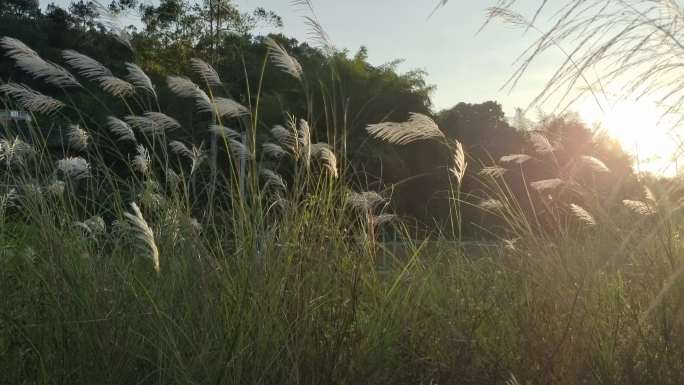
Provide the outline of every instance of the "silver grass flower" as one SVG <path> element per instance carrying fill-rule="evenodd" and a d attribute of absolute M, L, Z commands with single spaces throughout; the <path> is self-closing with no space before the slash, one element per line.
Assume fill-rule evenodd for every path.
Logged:
<path fill-rule="evenodd" d="M 228 143 L 230 149 L 234 156 L 238 157 L 239 159 L 244 161 L 251 159 L 251 151 L 243 143 L 239 141 L 234 139 L 230 139 Z"/>
<path fill-rule="evenodd" d="M 125 122 L 115 117 L 111 116 L 107 118 L 107 126 L 110 130 L 117 138 L 118 140 L 122 141 L 126 140 L 136 142 L 135 134 L 129 125 Z"/>
<path fill-rule="evenodd" d="M 409 144 L 418 141 L 444 137 L 443 133 L 432 119 L 422 114 L 415 113 L 411 113 L 409 121 L 400 123 L 392 122 L 388 122 L 369 125 L 366 129 L 370 135 L 378 139 L 392 144 L 403 145 Z"/>
<path fill-rule="evenodd" d="M 169 146 L 174 154 L 181 156 L 184 156 L 189 158 L 193 155 L 192 154 L 189 148 L 183 143 L 179 141 L 175 140 L 169 142 Z"/>
<path fill-rule="evenodd" d="M 95 235 L 102 234 L 106 233 L 106 225 L 102 217 L 96 215 L 84 221 L 77 221 L 73 223 L 73 225 L 86 231 L 90 235 Z"/>
<path fill-rule="evenodd" d="M 609 173 L 610 169 L 606 166 L 604 162 L 592 156 L 582 156 L 580 161 L 593 171 L 599 173 Z"/>
<path fill-rule="evenodd" d="M 310 13 L 310 16 L 304 16 L 305 24 L 308 28 L 308 33 L 309 37 L 317 47 L 324 51 L 328 55 L 330 56 L 334 54 L 336 50 L 329 36 L 317 19 L 311 0 L 293 0 L 291 3 L 302 7 Z M 440 0 L 445 1 L 447 0 Z"/>
<path fill-rule="evenodd" d="M 505 239 L 504 241 L 503 239 L 504 248 L 510 251 L 516 251 L 517 249 L 516 244 L 518 240 L 519 239 Z"/>
<path fill-rule="evenodd" d="M 297 146 L 296 128 L 295 126 L 295 131 L 289 130 L 281 125 L 277 125 L 271 129 L 271 133 L 281 145 L 294 154 Z"/>
<path fill-rule="evenodd" d="M 372 191 L 360 192 L 362 193 L 352 192 L 349 196 L 349 201 L 350 205 L 354 208 L 362 211 L 369 212 L 373 211 L 376 207 L 385 201 L 383 197 L 376 192 Z"/>
<path fill-rule="evenodd" d="M 86 55 L 73 50 L 62 50 L 62 56 L 67 64 L 78 71 L 80 75 L 90 80 L 97 81 L 104 77 L 112 77 L 113 75 L 109 69 L 96 60 Z"/>
<path fill-rule="evenodd" d="M 161 270 L 160 267 L 159 251 L 155 239 L 154 232 L 144 218 L 138 206 L 135 202 L 131 202 L 131 207 L 134 213 L 124 213 L 137 239 L 141 241 L 145 248 L 148 255 L 152 260 L 154 265 L 154 270 L 159 274 Z"/>
<path fill-rule="evenodd" d="M 11 83 L 12 82 L 0 85 L 0 92 L 15 100 L 21 108 L 34 113 L 41 113 L 49 115 L 64 107 L 65 104 L 58 100 L 40 93 L 23 84 Z"/>
<path fill-rule="evenodd" d="M 312 156 L 319 159 L 324 168 L 328 170 L 328 171 L 334 178 L 338 177 L 337 163 L 337 159 L 335 154 L 327 143 L 317 143 L 312 146 Z"/>
<path fill-rule="evenodd" d="M 279 159 L 287 155 L 287 152 L 279 145 L 274 143 L 268 142 L 262 144 L 262 148 L 265 155 L 272 158 L 277 159 Z"/>
<path fill-rule="evenodd" d="M 522 164 L 532 159 L 532 157 L 526 154 L 512 154 L 501 157 L 500 160 L 503 163 L 513 163 Z"/>
<path fill-rule="evenodd" d="M 134 86 L 130 83 L 126 81 L 116 77 L 112 76 L 107 76 L 105 77 L 101 77 L 99 80 L 100 85 L 105 92 L 113 96 L 118 97 L 126 97 L 132 95 L 135 91 Z"/>
<path fill-rule="evenodd" d="M 644 216 L 648 216 L 655 215 L 657 212 L 654 207 L 651 206 L 647 203 L 642 201 L 632 200 L 623 200 L 622 202 L 625 207 L 638 214 Z"/>
<path fill-rule="evenodd" d="M 487 8 L 487 19 L 498 20 L 505 24 L 519 27 L 524 26 L 529 26 L 531 23 L 520 14 L 511 10 L 512 9 L 505 7 L 495 6 Z"/>
<path fill-rule="evenodd" d="M 7 168 L 11 168 L 25 163 L 27 159 L 35 153 L 35 149 L 29 144 L 25 142 L 18 137 L 11 139 L 0 139 L 0 161 L 4 162 Z"/>
<path fill-rule="evenodd" d="M 190 218 L 189 224 L 192 229 L 199 233 L 202 231 L 202 226 L 200 222 L 195 218 Z"/>
<path fill-rule="evenodd" d="M 156 112 L 148 112 L 141 116 L 128 116 L 124 117 L 125 122 L 137 130 L 146 135 L 159 135 L 168 130 L 179 128 L 180 124 L 174 119 L 162 113 Z"/>
<path fill-rule="evenodd" d="M 563 183 L 561 179 L 557 178 L 551 178 L 530 183 L 530 186 L 534 189 L 541 192 L 541 191 L 552 190 L 558 188 Z"/>
<path fill-rule="evenodd" d="M 80 83 L 74 78 L 72 74 L 60 66 L 44 60 L 34 51 L 19 40 L 7 37 L 3 37 L 0 41 L 0 46 L 6 50 L 5 55 L 15 60 L 15 66 L 27 72 L 32 75 L 37 79 L 41 79 L 50 84 L 60 87 L 81 87 Z"/>
<path fill-rule="evenodd" d="M 274 188 L 280 191 L 285 191 L 287 188 L 285 183 L 282 177 L 278 174 L 272 170 L 265 168 L 261 168 L 259 172 L 261 177 L 265 180 L 264 189 L 268 190 L 270 188 Z"/>
<path fill-rule="evenodd" d="M 135 129 L 144 134 L 152 133 L 156 132 L 158 128 L 153 120 L 147 117 L 143 116 L 136 116 L 130 115 L 124 117 L 124 121 L 131 127 Z"/>
<path fill-rule="evenodd" d="M 171 150 L 177 155 L 181 156 L 186 157 L 192 161 L 191 170 L 191 174 L 195 172 L 207 157 L 207 152 L 202 148 L 201 144 L 199 148 L 193 145 L 191 149 L 187 147 L 183 142 L 173 140 L 169 144 Z"/>
<path fill-rule="evenodd" d="M 298 140 L 298 152 L 299 158 L 303 158 L 306 165 L 309 166 L 312 152 L 311 145 L 311 129 L 307 121 L 303 119 L 299 119 Z"/>
<path fill-rule="evenodd" d="M 59 196 L 63 195 L 66 186 L 65 182 L 64 182 L 60 180 L 55 180 L 47 186 L 47 192 L 50 194 L 54 195 Z"/>
<path fill-rule="evenodd" d="M 503 176 L 508 170 L 505 168 L 498 166 L 487 166 L 482 169 L 478 174 L 482 176 L 493 178 L 499 178 Z"/>
<path fill-rule="evenodd" d="M 190 61 L 192 70 L 198 75 L 210 86 L 221 86 L 222 82 L 217 72 L 211 65 L 200 59 L 196 58 L 192 58 Z"/>
<path fill-rule="evenodd" d="M 180 123 L 175 119 L 163 113 L 159 112 L 147 112 L 143 115 L 153 121 L 157 127 L 158 130 L 165 131 L 173 130 L 181 127 Z"/>
<path fill-rule="evenodd" d="M 483 201 L 478 204 L 478 207 L 484 210 L 490 211 L 494 211 L 502 209 L 504 205 L 501 201 L 496 199 L 491 198 Z"/>
<path fill-rule="evenodd" d="M 573 203 L 574 204 L 570 204 L 570 208 L 575 217 L 577 217 L 584 225 L 592 227 L 596 225 L 596 221 L 594 217 L 585 209 L 578 205 Z"/>
<path fill-rule="evenodd" d="M 555 150 L 554 146 L 550 142 L 547 137 L 540 133 L 535 132 L 531 135 L 530 140 L 536 152 L 541 153 L 541 154 L 554 152 Z"/>
<path fill-rule="evenodd" d="M 61 171 L 65 176 L 74 180 L 78 180 L 92 176 L 91 175 L 90 166 L 86 160 L 81 157 L 67 157 L 56 162 L 57 169 Z"/>
<path fill-rule="evenodd" d="M 231 118 L 249 115 L 249 111 L 247 108 L 231 99 L 218 97 L 205 103 L 203 96 L 197 100 L 202 101 L 198 105 L 198 112 L 207 112 L 212 113 L 221 118 L 226 117 Z"/>
<path fill-rule="evenodd" d="M 236 139 L 241 139 L 241 134 L 234 130 L 225 126 L 212 124 L 209 128 L 209 131 L 213 134 L 219 137 L 225 138 Z"/>
<path fill-rule="evenodd" d="M 155 88 L 153 84 L 147 74 L 137 65 L 133 63 L 126 63 L 126 68 L 128 72 L 126 79 L 137 88 L 141 88 L 147 91 L 152 94 L 155 98 L 157 97 Z"/>
<path fill-rule="evenodd" d="M 5 36 L 6 37 L 0 38 L 0 47 L 6 51 L 5 55 L 9 57 L 14 58 L 20 56 L 39 56 L 36 52 L 26 45 L 21 41 L 17 39 Z"/>
<path fill-rule="evenodd" d="M 397 218 L 396 215 L 392 214 L 383 214 L 372 217 L 372 223 L 377 226 L 383 225 L 395 220 Z"/>
<path fill-rule="evenodd" d="M 302 67 L 299 62 L 286 51 L 283 47 L 270 37 L 265 37 L 265 43 L 269 50 L 269 56 L 276 66 L 286 73 L 299 80 L 302 79 L 303 72 Z"/>
<path fill-rule="evenodd" d="M 62 67 L 54 63 L 45 60 L 37 56 L 22 56 L 24 55 L 14 57 L 16 67 L 30 74 L 36 79 L 41 79 L 45 82 L 52 85 L 63 88 L 72 87 L 81 88 L 81 85 L 71 73 Z"/>
<path fill-rule="evenodd" d="M 86 150 L 90 142 L 90 136 L 88 132 L 80 127 L 77 123 L 76 125 L 71 125 L 68 130 L 67 135 L 70 147 L 78 151 L 82 151 Z"/>
<path fill-rule="evenodd" d="M 167 76 L 167 85 L 171 91 L 175 94 L 180 97 L 192 98 L 196 97 L 201 89 L 191 80 L 189 78 L 177 76 Z"/>
<path fill-rule="evenodd" d="M 142 174 L 147 174 L 150 169 L 151 159 L 150 155 L 148 151 L 145 147 L 141 145 L 136 145 L 136 152 L 137 152 L 132 161 L 133 169 Z"/>
<path fill-rule="evenodd" d="M 465 175 L 466 170 L 468 165 L 465 157 L 465 153 L 462 146 L 460 142 L 456 141 L 456 145 L 455 152 L 453 158 L 453 166 L 449 170 L 452 175 L 456 178 L 459 184 L 461 184 Z"/>

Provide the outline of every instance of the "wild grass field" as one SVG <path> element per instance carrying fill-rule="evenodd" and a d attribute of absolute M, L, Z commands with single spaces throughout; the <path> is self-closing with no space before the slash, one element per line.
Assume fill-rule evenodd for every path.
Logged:
<path fill-rule="evenodd" d="M 405 151 L 426 142 L 446 155 L 442 165 L 447 219 L 418 231 L 412 220 L 395 207 L 391 189 L 371 182 L 354 158 L 350 132 L 355 116 L 340 91 L 339 68 L 332 64 L 322 72 L 334 80 L 318 89 L 308 69 L 278 38 L 264 37 L 258 69 L 244 70 L 246 90 L 235 96 L 223 75 L 205 60 L 193 58 L 184 64 L 190 72 L 153 77 L 134 62 L 120 62 L 112 69 L 73 49 L 59 50 L 59 64 L 47 59 L 11 34 L 0 39 L 3 59 L 29 80 L 4 79 L 0 87 L 6 109 L 30 112 L 32 124 L 4 126 L 0 152 L 0 384 L 562 384 L 681 385 L 684 381 L 684 301 L 681 187 L 679 180 L 624 173 L 598 157 L 612 142 L 592 136 L 593 144 L 569 155 L 555 129 L 575 125 L 568 117 L 547 118 L 523 133 L 525 151 L 486 157 L 439 127 L 436 116 L 415 112 L 396 122 L 383 119 L 362 122 L 366 136 L 381 148 Z M 281 109 L 276 126 L 264 123 L 273 105 L 268 69 L 288 78 L 285 95 L 298 86 L 299 113 Z M 178 138 L 188 121 L 199 133 Z M 190 114 L 178 117 L 180 106 L 190 106 Z"/>

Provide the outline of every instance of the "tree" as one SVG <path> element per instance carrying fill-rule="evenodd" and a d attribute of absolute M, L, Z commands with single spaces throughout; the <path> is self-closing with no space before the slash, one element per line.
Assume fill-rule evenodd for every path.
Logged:
<path fill-rule="evenodd" d="M 40 14 L 39 4 L 38 0 L 0 0 L 0 16 L 32 17 L 35 17 Z"/>
<path fill-rule="evenodd" d="M 89 1 L 79 0 L 78 2 L 74 2 L 69 5 L 69 11 L 77 21 L 79 26 L 81 30 L 86 30 L 95 26 L 95 21 L 100 15 L 97 4 L 93 1 Z"/>

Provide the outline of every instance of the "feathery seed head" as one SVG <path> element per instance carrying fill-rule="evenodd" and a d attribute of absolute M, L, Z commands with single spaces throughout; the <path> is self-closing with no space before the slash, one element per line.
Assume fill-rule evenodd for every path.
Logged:
<path fill-rule="evenodd" d="M 19 105 L 22 108 L 31 112 L 38 113 L 51 114 L 64 107 L 64 103 L 58 100 L 40 93 L 23 84 L 11 83 L 12 82 L 0 85 L 0 92 L 15 100 Z"/>
<path fill-rule="evenodd" d="M 279 159 L 287 155 L 287 152 L 279 145 L 274 143 L 268 142 L 264 143 L 263 142 L 262 148 L 265 155 L 272 158 Z"/>
<path fill-rule="evenodd" d="M 61 171 L 65 176 L 74 180 L 78 180 L 92 176 L 91 175 L 90 165 L 84 158 L 80 157 L 67 157 L 56 162 L 57 169 Z"/>
<path fill-rule="evenodd" d="M 146 73 L 137 65 L 133 63 L 126 63 L 126 68 L 128 72 L 126 79 L 137 88 L 141 88 L 149 92 L 156 98 L 156 91 L 150 79 Z"/>
<path fill-rule="evenodd" d="M 557 188 L 562 185 L 563 181 L 558 178 L 551 178 L 530 183 L 530 186 L 534 189 L 540 192 L 548 190 L 552 190 Z"/>
<path fill-rule="evenodd" d="M 99 78 L 99 83 L 103 90 L 113 96 L 118 97 L 126 97 L 132 95 L 135 91 L 134 86 L 130 83 L 117 77 L 111 76 L 107 76 Z"/>
<path fill-rule="evenodd" d="M 593 171 L 599 173 L 609 173 L 610 169 L 606 166 L 604 162 L 592 156 L 583 156 L 580 158 L 583 163 Z"/>
<path fill-rule="evenodd" d="M 482 209 L 488 211 L 494 211 L 502 209 L 505 205 L 499 200 L 490 198 L 483 201 L 477 206 L 481 208 Z"/>
<path fill-rule="evenodd" d="M 323 166 L 334 178 L 338 177 L 337 163 L 337 159 L 335 154 L 327 143 L 317 143 L 312 146 L 312 155 L 320 160 Z"/>
<path fill-rule="evenodd" d="M 280 125 L 277 125 L 271 129 L 271 133 L 281 145 L 294 154 L 296 151 L 297 146 L 296 127 L 294 128 L 294 132 L 292 129 L 288 129 Z"/>
<path fill-rule="evenodd" d="M 596 221 L 594 217 L 585 209 L 578 205 L 573 203 L 574 204 L 570 204 L 570 208 L 572 212 L 584 225 L 592 227 L 596 225 Z"/>
<path fill-rule="evenodd" d="M 67 64 L 77 70 L 80 75 L 90 80 L 97 81 L 104 77 L 113 77 L 112 72 L 98 61 L 88 56 L 73 50 L 62 50 L 62 56 Z"/>
<path fill-rule="evenodd" d="M 513 163 L 522 164 L 526 162 L 531 159 L 532 159 L 529 155 L 525 154 L 510 154 L 512 155 L 507 155 L 500 158 L 501 163 Z"/>
<path fill-rule="evenodd" d="M 217 72 L 211 65 L 200 59 L 196 58 L 192 58 L 190 61 L 192 70 L 198 75 L 210 86 L 221 86 L 222 82 Z"/>
<path fill-rule="evenodd" d="M 150 169 L 151 159 L 148 151 L 143 145 L 138 145 L 136 148 L 137 153 L 132 160 L 132 164 L 134 169 L 141 174 L 147 174 Z"/>
<path fill-rule="evenodd" d="M 638 214 L 644 216 L 651 216 L 656 214 L 657 212 L 655 208 L 651 206 L 647 203 L 642 201 L 632 200 L 623 200 L 622 202 L 625 207 Z"/>
<path fill-rule="evenodd" d="M 547 137 L 540 133 L 536 132 L 531 135 L 530 139 L 535 151 L 541 154 L 550 153 L 554 152 L 555 150 L 554 146 L 550 142 Z"/>
<path fill-rule="evenodd" d="M 69 141 L 69 146 L 78 151 L 84 151 L 88 146 L 90 142 L 90 136 L 88 132 L 80 127 L 78 124 L 70 126 L 67 133 L 67 137 Z"/>
<path fill-rule="evenodd" d="M 499 166 L 487 166 L 482 169 L 479 173 L 480 176 L 483 176 L 493 178 L 498 178 L 503 177 L 503 176 L 507 171 L 507 169 Z"/>
<path fill-rule="evenodd" d="M 302 67 L 299 62 L 286 51 L 283 47 L 270 37 L 266 37 L 264 41 L 269 50 L 269 56 L 276 66 L 286 73 L 301 81 L 303 73 Z"/>
<path fill-rule="evenodd" d="M 48 184 L 47 191 L 48 193 L 54 195 L 59 196 L 63 195 L 66 186 L 65 182 L 64 182 L 60 180 L 54 180 L 49 186 Z"/>
<path fill-rule="evenodd" d="M 379 205 L 385 201 L 383 197 L 376 192 L 372 191 L 367 191 L 359 193 L 355 192 L 351 192 L 348 198 L 350 205 L 354 208 L 361 211 L 370 212 L 374 210 Z"/>
<path fill-rule="evenodd" d="M 285 183 L 282 177 L 278 174 L 272 170 L 265 168 L 261 168 L 260 173 L 261 177 L 265 180 L 264 189 L 268 190 L 269 188 L 273 188 L 279 191 L 285 191 L 287 188 Z"/>
<path fill-rule="evenodd" d="M 126 140 L 136 142 L 135 134 L 129 125 L 125 122 L 115 117 L 111 116 L 107 118 L 107 126 L 110 130 L 117 138 L 118 140 L 122 141 Z"/>
<path fill-rule="evenodd" d="M 146 221 L 143 216 L 140 209 L 136 203 L 132 201 L 131 206 L 133 213 L 124 213 L 137 239 L 141 241 L 148 255 L 152 260 L 154 265 L 154 269 L 159 275 L 160 271 L 160 264 L 158 247 L 157 247 L 153 230 Z"/>
<path fill-rule="evenodd" d="M 23 141 L 18 137 L 11 139 L 0 139 L 0 161 L 4 162 L 7 168 L 10 168 L 24 164 L 29 157 L 35 154 L 35 149 L 29 144 Z"/>
<path fill-rule="evenodd" d="M 456 141 L 456 146 L 453 158 L 453 166 L 449 170 L 452 175 L 456 178 L 459 184 L 461 184 L 465 175 L 467 167 L 467 162 L 465 158 L 465 153 L 463 149 L 462 144 L 458 141 Z"/>
<path fill-rule="evenodd" d="M 206 102 L 203 96 L 198 99 L 198 112 L 207 112 L 212 113 L 221 118 L 225 117 L 232 118 L 249 115 L 249 111 L 247 108 L 231 99 L 218 97 Z"/>
<path fill-rule="evenodd" d="M 17 39 L 5 36 L 5 37 L 0 38 L 0 47 L 6 51 L 5 55 L 11 58 L 15 58 L 19 56 L 39 56 L 36 52 L 26 45 L 21 41 Z"/>
<path fill-rule="evenodd" d="M 404 145 L 418 141 L 444 137 L 443 133 L 432 119 L 422 114 L 415 113 L 411 113 L 409 120 L 403 123 L 389 122 L 369 125 L 366 129 L 370 135 L 380 140 L 385 141 L 391 144 Z"/>
<path fill-rule="evenodd" d="M 234 130 L 225 126 L 212 124 L 209 128 L 210 132 L 215 135 L 222 138 L 239 139 L 241 138 L 241 134 Z"/>

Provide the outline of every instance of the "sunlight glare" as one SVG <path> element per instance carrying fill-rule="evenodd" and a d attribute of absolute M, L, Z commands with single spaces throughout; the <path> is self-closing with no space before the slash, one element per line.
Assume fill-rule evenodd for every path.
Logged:
<path fill-rule="evenodd" d="M 673 176 L 677 174 L 678 165 L 674 156 L 681 141 L 675 134 L 673 129 L 674 123 L 672 119 L 662 118 L 662 110 L 653 102 L 642 100 L 636 101 L 620 100 L 611 104 L 606 103 L 602 111 L 597 105 L 595 101 L 588 99 L 578 107 L 578 112 L 583 121 L 590 125 L 597 125 L 620 143 L 624 150 L 635 158 L 634 168 L 638 172 L 650 172 L 658 175 Z"/>

